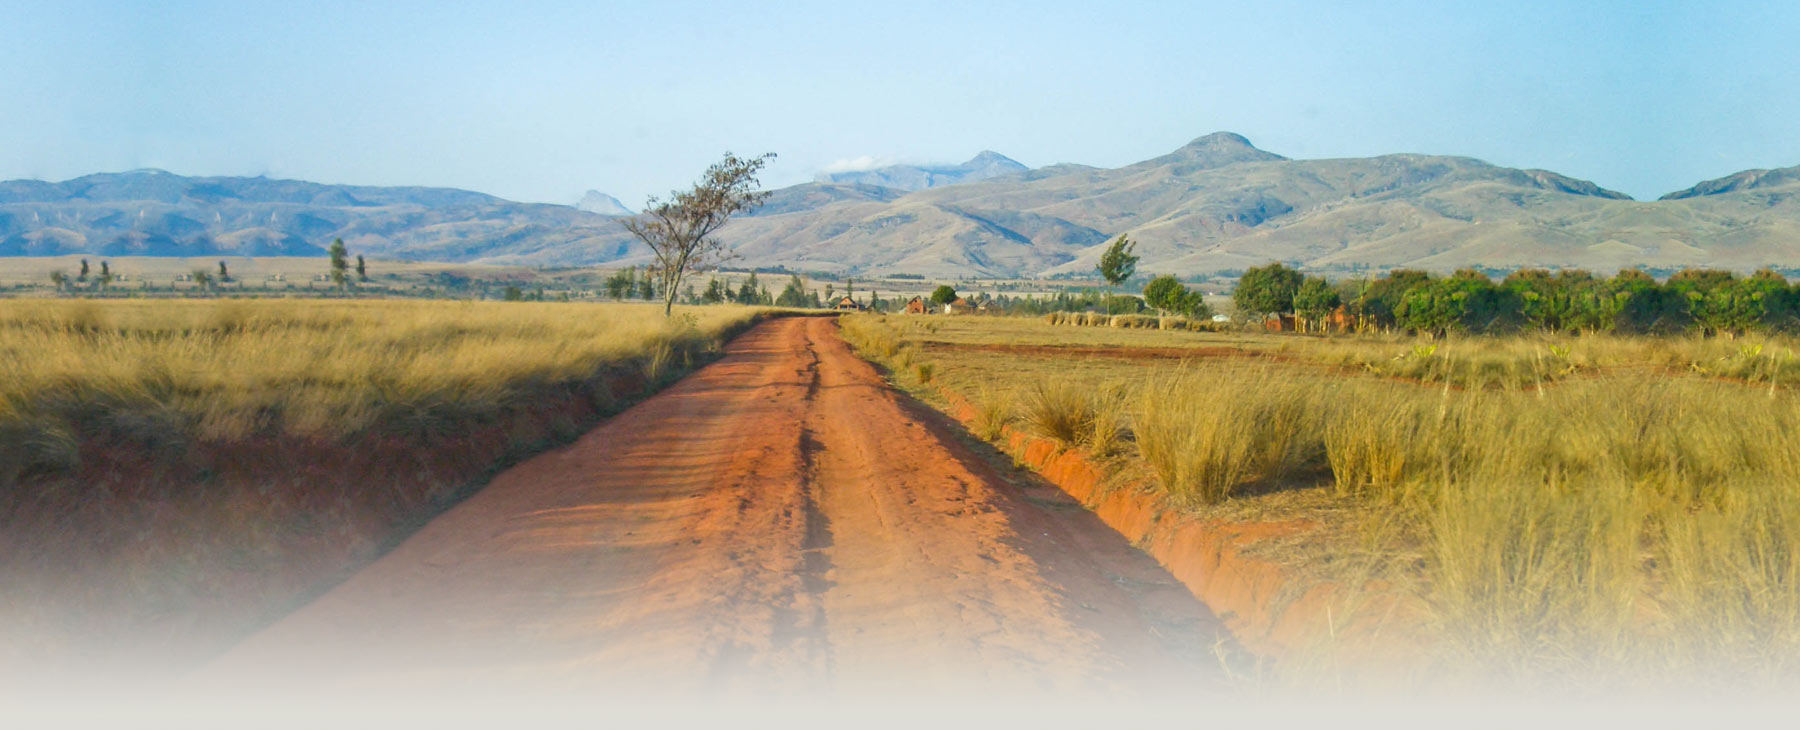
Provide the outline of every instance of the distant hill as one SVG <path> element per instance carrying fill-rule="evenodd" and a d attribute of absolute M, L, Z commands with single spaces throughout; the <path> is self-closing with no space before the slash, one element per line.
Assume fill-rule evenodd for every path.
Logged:
<path fill-rule="evenodd" d="M 1257 148 L 1241 135 L 1223 132 L 1201 137 L 1167 154 L 1112 170 L 1070 165 L 915 192 L 888 200 L 819 198 L 815 208 L 782 207 L 735 223 L 724 232 L 747 264 L 854 273 L 917 273 L 935 276 L 1030 276 L 1089 273 L 1106 241 L 1123 232 L 1138 241 L 1142 272 L 1194 274 L 1233 270 L 1281 259 L 1324 270 L 1411 265 L 1445 269 L 1466 265 L 1603 265 L 1692 259 L 1686 248 L 1666 246 L 1660 233 L 1641 234 L 1623 226 L 1642 205 L 1619 193 L 1548 171 L 1508 169 L 1466 157 L 1403 154 L 1351 159 L 1293 160 Z"/>
<path fill-rule="evenodd" d="M 973 158 L 959 165 L 939 166 L 894 165 L 867 170 L 821 173 L 816 181 L 821 183 L 865 185 L 904 191 L 914 191 L 982 180 L 1026 172 L 1028 167 L 996 152 L 982 151 Z"/>
<path fill-rule="evenodd" d="M 1800 166 L 1776 169 L 1758 169 L 1742 171 L 1725 177 L 1701 182 L 1692 187 L 1662 196 L 1659 200 L 1678 200 L 1730 193 L 1779 188 L 1792 188 L 1800 183 Z"/>
<path fill-rule="evenodd" d="M 1461 267 L 1580 267 L 1607 272 L 1624 266 L 1753 268 L 1800 263 L 1800 168 L 1745 171 L 1645 202 L 1551 171 L 1502 167 L 1467 157 L 1400 153 L 1366 158 L 1299 160 L 1260 150 L 1240 135 L 1222 132 L 1201 137 L 1167 154 L 1114 169 L 1065 164 L 1031 170 L 980 156 L 959 168 L 1008 172 L 953 184 L 930 168 L 891 168 L 775 189 L 763 207 L 730 223 L 718 234 L 738 255 L 733 265 L 875 276 L 902 273 L 944 278 L 1090 275 L 1104 243 L 1122 233 L 1139 241 L 1140 272 L 1197 275 L 1234 271 L 1276 260 L 1336 273 L 1405 266 L 1447 271 Z M 610 214 L 557 205 L 522 204 L 457 189 L 341 186 L 259 178 L 189 178 L 158 171 L 137 171 L 58 182 L 0 182 L 0 255 L 98 254 L 103 255 L 319 255 L 332 238 L 342 237 L 356 253 L 416 260 L 505 264 L 635 264 L 647 262 L 646 252 Z M 588 197 L 589 209 L 611 212 L 608 196 Z"/>
<path fill-rule="evenodd" d="M 612 218 L 566 206 L 516 203 L 485 194 L 447 188 L 348 186 L 254 177 L 186 177 L 158 170 L 90 175 L 58 183 L 24 180 L 0 182 L 0 256 L 43 256 L 78 253 L 102 255 L 177 256 L 233 255 L 256 256 L 322 256 L 329 241 L 341 237 L 357 254 L 423 260 L 529 263 L 541 259 L 544 250 L 581 251 L 593 258 L 617 258 L 634 252 L 629 242 L 618 238 L 619 226 Z"/>

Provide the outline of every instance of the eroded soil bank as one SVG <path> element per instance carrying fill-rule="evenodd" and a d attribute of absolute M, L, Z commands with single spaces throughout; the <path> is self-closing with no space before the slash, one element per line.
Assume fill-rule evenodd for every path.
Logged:
<path fill-rule="evenodd" d="M 0 488 L 0 673 L 49 684 L 166 675 L 192 669 L 339 582 L 508 466 L 556 445 L 569 443 L 609 415 L 657 390 L 638 362 L 624 360 L 581 382 L 542 385 L 538 396 L 472 419 L 416 419 L 343 439 L 271 434 L 224 442 L 202 440 L 169 425 L 91 434 L 78 444 L 79 462 L 70 470 L 30 472 Z"/>

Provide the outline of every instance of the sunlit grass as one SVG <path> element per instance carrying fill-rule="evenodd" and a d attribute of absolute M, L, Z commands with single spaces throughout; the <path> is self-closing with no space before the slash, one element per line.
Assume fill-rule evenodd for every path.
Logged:
<path fill-rule="evenodd" d="M 1126 424 L 1128 462 L 1177 503 L 1202 515 L 1254 514 L 1264 502 L 1293 519 L 1295 503 L 1331 516 L 1311 538 L 1284 541 L 1275 559 L 1305 565 L 1299 575 L 1382 574 L 1428 609 L 1430 681 L 1494 682 L 1571 691 L 1594 685 L 1666 685 L 1718 689 L 1794 687 L 1800 643 L 1800 398 L 1793 343 L 1783 338 L 1743 339 L 1520 336 L 1429 341 L 1383 336 L 1330 338 L 1068 326 L 1032 319 L 888 317 L 856 324 L 895 353 L 931 343 L 938 383 L 976 397 L 1017 403 L 1021 427 L 1066 443 L 1079 443 L 1066 417 Z M 1054 347 L 1195 349 L 1192 359 L 1058 355 Z M 1120 387 L 1130 395 L 1111 405 L 1072 397 Z M 1317 490 L 1330 502 L 1289 499 L 1290 490 Z M 1302 658 L 1296 664 L 1339 666 L 1335 661 Z M 982 349 L 996 343 L 1038 350 Z M 1218 357 L 1218 347 L 1251 356 Z"/>
<path fill-rule="evenodd" d="M 83 437 L 118 436 L 136 440 L 198 439 L 225 442 L 257 436 L 343 438 L 370 431 L 436 433 L 495 416 L 507 408 L 597 380 L 608 368 L 637 368 L 649 381 L 659 381 L 681 361 L 715 346 L 718 333 L 749 321 L 754 311 L 736 307 L 695 308 L 668 322 L 650 305 L 505 303 L 262 301 L 158 302 L 81 302 L 8 300 L 0 303 L 0 431 L 9 434 L 0 462 L 7 473 L 63 465 L 78 457 L 67 450 Z"/>

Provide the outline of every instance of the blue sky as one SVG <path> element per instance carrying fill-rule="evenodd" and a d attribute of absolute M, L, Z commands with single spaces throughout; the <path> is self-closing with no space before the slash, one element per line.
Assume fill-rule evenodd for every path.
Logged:
<path fill-rule="evenodd" d="M 1068 161 L 1114 167 L 1155 156 L 1211 131 L 1232 130 L 1289 157 L 1361 156 L 1395 152 L 1463 154 L 1510 166 L 1548 168 L 1646 198 L 1745 168 L 1800 165 L 1800 3 L 1085 2 L 467 3 L 94 3 L 9 0 L 0 11 L 0 176 L 63 179 L 91 172 L 158 167 L 185 174 L 269 175 L 340 183 L 445 185 L 533 201 L 573 203 L 586 188 L 604 189 L 636 208 L 647 195 L 686 185 L 723 151 L 780 154 L 763 178 L 767 187 L 792 184 L 845 160 L 957 162 L 990 148 L 1034 166 Z"/>

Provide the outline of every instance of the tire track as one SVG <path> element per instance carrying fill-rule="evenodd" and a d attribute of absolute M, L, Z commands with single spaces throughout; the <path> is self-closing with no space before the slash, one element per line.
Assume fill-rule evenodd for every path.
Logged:
<path fill-rule="evenodd" d="M 764 323 L 730 344 L 726 357 L 560 449 L 522 463 L 336 588 L 233 650 L 194 680 L 208 684 L 452 692 L 523 686 L 537 692 L 613 693 L 632 699 L 666 696 L 839 696 L 1150 691 L 1148 681 L 1177 680 L 1188 690 L 1218 679 L 1191 659 L 1194 631 L 1168 632 L 1170 626 L 1217 628 L 1217 621 L 1190 597 L 1132 587 L 1173 584 L 1155 565 L 1083 510 L 1048 510 L 890 388 L 840 340 L 831 319 L 783 319 Z"/>

